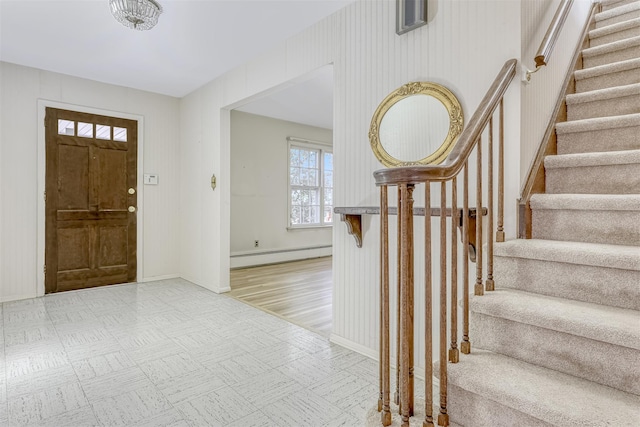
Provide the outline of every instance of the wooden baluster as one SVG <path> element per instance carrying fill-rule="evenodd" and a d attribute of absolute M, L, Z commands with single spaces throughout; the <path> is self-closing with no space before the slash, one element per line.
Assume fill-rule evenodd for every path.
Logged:
<path fill-rule="evenodd" d="M 485 284 L 487 292 L 495 290 L 495 283 L 493 277 L 494 245 L 493 246 L 494 217 L 493 206 L 494 208 L 493 187 L 493 117 L 491 117 L 489 121 L 488 159 L 488 183 L 488 200 L 487 204 L 488 210 L 488 229 L 487 234 L 488 238 L 487 245 L 487 278 Z"/>
<path fill-rule="evenodd" d="M 398 412 L 401 413 L 402 411 L 400 395 L 400 383 L 401 365 L 400 367 L 401 339 L 400 333 L 401 327 L 401 276 L 402 272 L 400 268 L 399 269 L 402 256 L 401 250 L 402 228 L 401 214 L 402 198 L 402 194 L 398 186 L 397 191 L 398 202 L 397 203 L 397 267 L 397 296 L 396 303 L 397 307 L 396 312 L 396 386 L 394 396 L 394 402 L 399 407 Z"/>
<path fill-rule="evenodd" d="M 468 198 L 469 192 L 469 179 L 468 162 L 464 165 L 463 214 L 462 220 L 463 226 L 462 230 L 463 238 L 463 324 L 463 335 L 460 348 L 463 354 L 469 354 L 471 348 L 469 338 L 469 233 L 469 202 Z"/>
<path fill-rule="evenodd" d="M 406 261 L 408 272 L 408 287 L 407 291 L 408 301 L 407 329 L 409 344 L 409 351 L 408 355 L 409 361 L 408 377 L 409 387 L 409 394 L 408 398 L 409 404 L 409 412 L 410 416 L 414 415 L 414 319 L 414 245 L 413 216 L 413 196 L 414 185 L 408 185 L 407 191 L 408 195 L 406 206 L 405 208 L 407 212 L 406 221 L 404 228 L 406 232 L 406 237 L 408 249 L 408 256 Z"/>
<path fill-rule="evenodd" d="M 425 183 L 425 326 L 425 357 L 424 361 L 425 367 L 425 418 L 423 422 L 423 427 L 433 427 L 433 378 L 432 331 L 433 327 L 432 306 L 432 252 L 431 243 L 432 239 L 430 210 L 431 204 L 430 182 Z"/>
<path fill-rule="evenodd" d="M 398 209 L 402 226 L 402 236 L 399 242 L 401 249 L 401 257 L 398 267 L 401 271 L 401 301 L 400 338 L 401 348 L 400 355 L 401 383 L 400 394 L 402 427 L 409 427 L 409 420 L 413 411 L 412 403 L 413 399 L 412 381 L 413 343 L 413 324 L 412 320 L 413 314 L 413 308 L 411 302 L 412 275 L 410 271 L 413 255 L 413 241 L 412 230 L 413 214 L 412 197 L 413 185 L 400 184 L 399 188 L 401 195 L 401 204 Z"/>
<path fill-rule="evenodd" d="M 381 388 L 380 393 L 379 408 L 382 412 L 381 419 L 383 426 L 390 426 L 392 419 L 390 409 L 390 339 L 389 292 L 389 261 L 388 238 L 388 186 L 381 186 L 381 205 L 380 216 L 381 228 L 380 232 L 381 238 L 381 306 L 381 317 L 380 326 L 381 330 L 380 339 L 380 382 Z"/>
<path fill-rule="evenodd" d="M 479 138 L 476 146 L 477 164 L 477 176 L 476 199 L 476 277 L 476 281 L 474 291 L 474 295 L 484 295 L 484 288 L 482 280 L 483 276 L 482 255 L 482 229 L 483 217 L 482 194 L 482 139 Z"/>
<path fill-rule="evenodd" d="M 503 226 L 504 222 L 504 113 L 503 98 L 500 102 L 499 115 L 500 122 L 499 127 L 499 149 L 498 194 L 498 216 L 497 223 L 496 242 L 505 242 L 505 235 Z"/>
<path fill-rule="evenodd" d="M 449 426 L 449 417 L 447 413 L 447 258 L 446 254 L 447 250 L 446 235 L 446 182 L 441 182 L 441 189 L 440 234 L 440 344 L 440 358 L 439 362 L 440 366 L 440 412 L 438 416 L 438 426 Z"/>
<path fill-rule="evenodd" d="M 451 240 L 451 331 L 451 340 L 449 352 L 449 361 L 456 364 L 459 360 L 459 351 L 457 347 L 457 327 L 458 282 L 458 256 L 457 231 L 459 223 L 459 214 L 457 206 L 457 178 L 453 177 L 452 182 L 451 223 L 451 229 L 452 233 Z"/>

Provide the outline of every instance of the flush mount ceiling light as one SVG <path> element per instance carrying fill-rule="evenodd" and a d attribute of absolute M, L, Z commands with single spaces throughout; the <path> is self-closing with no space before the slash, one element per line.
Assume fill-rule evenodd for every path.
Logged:
<path fill-rule="evenodd" d="M 155 26 L 162 11 L 160 4 L 153 0 L 109 0 L 110 10 L 117 21 L 129 28 L 139 30 L 149 30 Z"/>

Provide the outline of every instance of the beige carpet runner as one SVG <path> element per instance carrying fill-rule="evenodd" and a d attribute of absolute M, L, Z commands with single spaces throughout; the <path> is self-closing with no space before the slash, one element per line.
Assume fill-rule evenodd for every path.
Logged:
<path fill-rule="evenodd" d="M 590 47 L 582 51 L 583 69 L 575 72 L 576 92 L 566 97 L 568 121 L 556 125 L 558 155 L 545 158 L 546 194 L 534 195 L 532 202 L 532 240 L 517 240 L 495 245 L 495 272 L 497 290 L 472 299 L 470 320 L 473 351 L 457 364 L 449 364 L 449 412 L 452 423 L 471 427 L 490 426 L 640 426 L 640 1 L 603 1 L 603 12 L 596 15 L 596 29 L 590 32 Z"/>

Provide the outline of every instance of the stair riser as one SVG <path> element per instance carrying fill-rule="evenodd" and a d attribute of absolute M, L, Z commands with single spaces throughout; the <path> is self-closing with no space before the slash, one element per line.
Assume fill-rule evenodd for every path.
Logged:
<path fill-rule="evenodd" d="M 640 57 L 640 45 L 636 45 L 627 48 L 599 55 L 583 57 L 583 69 L 603 65 L 614 63 L 620 61 L 637 58 Z"/>
<path fill-rule="evenodd" d="M 632 3 L 638 0 L 621 0 L 621 1 L 613 3 L 607 3 L 602 5 L 602 10 L 603 12 L 617 7 Z"/>
<path fill-rule="evenodd" d="M 556 209 L 532 209 L 532 238 L 552 240 L 612 244 L 637 246 L 640 242 L 640 212 L 636 211 L 573 210 Z"/>
<path fill-rule="evenodd" d="M 580 93 L 594 90 L 626 85 L 640 83 L 640 67 L 632 69 L 584 79 L 576 79 L 576 93 Z"/>
<path fill-rule="evenodd" d="M 464 426 L 470 426 L 513 427 L 516 419 L 518 427 L 552 427 L 553 425 L 544 422 L 529 415 L 502 404 L 493 401 L 475 393 L 470 392 L 454 385 L 449 384 L 448 391 L 448 411 L 452 423 L 458 423 Z M 433 405 L 436 410 L 438 405 Z"/>
<path fill-rule="evenodd" d="M 470 337 L 475 347 L 506 355 L 536 365 L 541 366 L 638 395 L 640 395 L 640 351 L 582 337 L 479 313 L 472 312 L 470 318 Z"/>
<path fill-rule="evenodd" d="M 612 18 L 596 21 L 596 26 L 595 24 L 596 29 L 600 28 L 617 23 L 640 17 L 640 10 L 635 10 L 630 12 L 612 17 Z"/>
<path fill-rule="evenodd" d="M 566 133 L 557 135 L 557 148 L 558 154 L 587 153 L 593 152 L 616 151 L 640 149 L 640 126 L 631 126 L 629 127 L 606 129 L 591 131 Z"/>
<path fill-rule="evenodd" d="M 626 39 L 631 37 L 640 36 L 640 27 L 633 27 L 598 37 L 590 38 L 590 47 L 596 47 L 605 44 L 617 41 Z"/>
<path fill-rule="evenodd" d="M 590 166 L 546 169 L 545 178 L 546 182 L 545 193 L 554 194 L 640 194 L 640 164 L 626 164 L 624 165 Z"/>
<path fill-rule="evenodd" d="M 635 95 L 616 98 L 606 99 L 567 105 L 567 111 L 568 121 L 602 117 L 614 116 L 637 113 L 640 109 L 640 95 Z"/>
<path fill-rule="evenodd" d="M 510 288 L 545 295 L 635 310 L 640 310 L 640 277 L 640 271 L 597 267 L 586 265 L 562 263 L 523 258 L 517 258 L 496 256 L 494 260 L 494 275 L 497 288 Z"/>

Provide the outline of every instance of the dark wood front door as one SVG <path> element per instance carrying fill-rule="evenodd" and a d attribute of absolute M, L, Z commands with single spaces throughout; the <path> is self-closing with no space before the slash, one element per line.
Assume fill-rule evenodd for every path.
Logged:
<path fill-rule="evenodd" d="M 46 150 L 46 167 L 45 292 L 49 293 L 105 285 L 136 281 L 137 151 L 137 121 L 57 109 L 47 108 L 45 128 Z"/>

